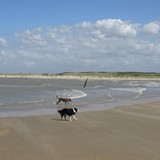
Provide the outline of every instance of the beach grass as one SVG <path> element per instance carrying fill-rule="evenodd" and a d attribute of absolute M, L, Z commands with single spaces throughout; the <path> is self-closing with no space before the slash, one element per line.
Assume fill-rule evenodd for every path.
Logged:
<path fill-rule="evenodd" d="M 156 79 L 154 78 L 159 79 L 160 77 L 160 73 L 150 72 L 63 72 L 65 73 L 61 73 L 57 75 L 66 76 L 90 76 L 95 77 L 93 76 L 98 77 L 113 78 L 147 78 Z"/>

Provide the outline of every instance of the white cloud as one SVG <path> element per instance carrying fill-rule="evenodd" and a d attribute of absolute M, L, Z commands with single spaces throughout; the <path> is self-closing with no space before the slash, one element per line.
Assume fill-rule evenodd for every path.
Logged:
<path fill-rule="evenodd" d="M 5 38 L 0 38 L 0 46 L 7 46 L 7 40 L 3 39 Z"/>
<path fill-rule="evenodd" d="M 152 23 L 149 23 L 145 25 L 144 26 L 144 31 L 149 34 L 158 34 L 160 31 L 160 24 L 159 24 L 155 22 L 150 22 Z"/>
<path fill-rule="evenodd" d="M 1 57 L 0 61 L 5 61 L 6 67 L 2 69 L 2 63 L 0 63 L 0 71 L 33 72 L 53 72 L 76 71 L 160 71 L 160 43 L 152 39 L 152 35 L 148 38 L 144 40 L 145 34 L 154 33 L 154 39 L 157 34 L 157 39 L 158 41 L 158 29 L 154 22 L 150 22 L 147 27 L 140 24 L 136 24 L 118 19 L 105 19 L 103 20 L 99 20 L 94 23 L 88 22 L 84 22 L 73 25 L 65 25 L 57 27 L 39 27 L 32 30 L 27 30 L 15 34 L 14 41 L 9 41 L 9 45 L 4 48 L 0 52 Z"/>
<path fill-rule="evenodd" d="M 42 30 L 39 26 L 38 28 L 36 28 L 33 30 L 32 31 L 28 30 L 25 31 L 20 33 L 15 33 L 15 34 L 19 39 L 20 37 L 21 42 L 26 45 L 33 46 L 45 46 L 47 44 L 43 36 Z"/>
<path fill-rule="evenodd" d="M 133 25 L 127 22 L 125 22 L 119 19 L 108 19 L 106 20 L 98 20 L 96 23 L 97 28 L 98 28 L 106 34 L 107 37 L 107 35 L 114 36 L 112 35 L 117 36 L 122 36 L 126 37 L 135 36 L 137 33 Z"/>

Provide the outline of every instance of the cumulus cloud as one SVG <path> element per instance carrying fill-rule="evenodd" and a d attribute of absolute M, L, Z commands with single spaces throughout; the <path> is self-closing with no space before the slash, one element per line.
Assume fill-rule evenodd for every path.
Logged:
<path fill-rule="evenodd" d="M 33 45 L 41 46 L 45 46 L 47 44 L 44 38 L 43 37 L 42 29 L 39 27 L 40 28 L 36 28 L 33 30 L 32 31 L 28 30 L 25 31 L 20 33 L 15 33 L 15 36 L 20 37 L 21 42 L 26 45 L 30 45 L 35 46 Z"/>
<path fill-rule="evenodd" d="M 160 31 L 160 22 L 159 24 L 155 22 L 150 22 L 152 23 L 149 23 L 145 25 L 144 26 L 144 31 L 149 34 L 158 34 Z"/>
<path fill-rule="evenodd" d="M 129 23 L 123 21 L 119 19 L 109 19 L 105 20 L 98 20 L 96 23 L 97 28 L 98 28 L 105 33 L 106 33 L 106 37 L 107 35 L 114 36 L 112 35 L 126 37 L 134 36 L 136 35 L 136 31 L 133 25 Z"/>
<path fill-rule="evenodd" d="M 10 46 L 0 51 L 1 58 L 0 59 L 2 62 L 2 56 L 5 61 L 2 66 L 7 65 L 3 71 L 30 72 L 53 72 L 76 71 L 160 71 L 158 66 L 160 61 L 160 45 L 159 41 L 153 41 L 152 37 L 144 39 L 145 35 L 149 33 L 155 35 L 159 36 L 159 27 L 158 22 L 151 22 L 145 25 L 132 23 L 127 21 L 123 21 L 119 19 L 105 19 L 103 20 L 97 20 L 95 23 L 91 22 L 84 22 L 73 25 L 54 26 L 46 27 L 39 27 L 32 30 L 27 30 L 14 34 L 14 41 L 9 41 Z M 8 42 L 0 40 L 0 45 Z"/>

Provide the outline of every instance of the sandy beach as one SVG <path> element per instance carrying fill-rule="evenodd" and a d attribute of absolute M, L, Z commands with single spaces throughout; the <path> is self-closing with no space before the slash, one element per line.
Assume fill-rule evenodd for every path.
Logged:
<path fill-rule="evenodd" d="M 21 78 L 34 79 L 59 79 L 76 80 L 84 80 L 88 79 L 93 80 L 152 80 L 159 81 L 160 79 L 159 77 L 151 77 L 153 78 L 149 77 L 148 78 L 146 77 L 125 77 L 127 76 L 121 77 L 111 77 L 95 76 L 84 75 L 82 76 L 67 75 L 45 74 L 0 74 L 0 78 L 18 78 L 23 79 Z"/>
<path fill-rule="evenodd" d="M 160 145 L 160 102 L 156 102 L 154 103 L 142 104 L 130 106 L 124 106 L 113 109 L 112 110 L 78 113 L 77 117 L 78 121 L 61 121 L 58 114 L 50 116 L 39 116 L 15 118 L 0 118 L 0 159 L 7 160 L 73 160 L 160 160 L 160 151 L 159 153 Z"/>

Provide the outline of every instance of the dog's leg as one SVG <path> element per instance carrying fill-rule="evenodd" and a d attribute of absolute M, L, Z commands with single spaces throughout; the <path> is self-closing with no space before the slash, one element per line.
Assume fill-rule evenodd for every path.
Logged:
<path fill-rule="evenodd" d="M 75 116 L 73 115 L 72 117 L 76 120 L 77 120 Z"/>
<path fill-rule="evenodd" d="M 68 101 L 67 104 L 70 104 Z"/>
<path fill-rule="evenodd" d="M 60 99 L 59 101 L 55 104 L 59 104 L 60 103 Z"/>
<path fill-rule="evenodd" d="M 69 116 L 69 120 L 72 121 L 71 116 Z"/>

